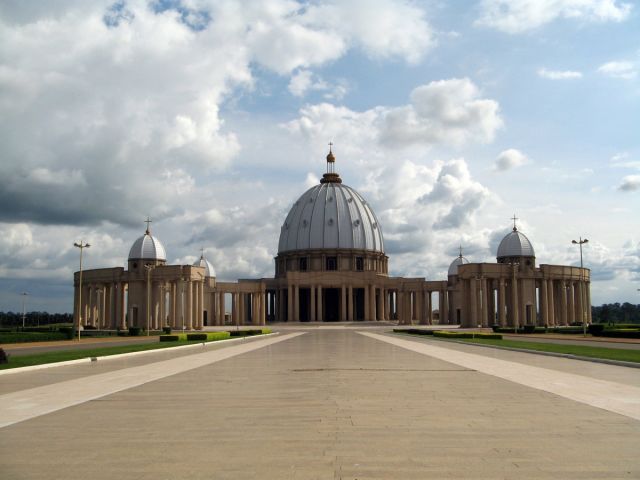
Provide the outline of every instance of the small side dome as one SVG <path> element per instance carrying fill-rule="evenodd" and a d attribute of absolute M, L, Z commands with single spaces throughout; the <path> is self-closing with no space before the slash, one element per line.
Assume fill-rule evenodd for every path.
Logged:
<path fill-rule="evenodd" d="M 454 276 L 458 274 L 458 267 L 459 265 L 468 264 L 469 262 L 466 258 L 461 255 L 452 261 L 452 262 L 449 267 L 448 272 L 448 276 Z"/>
<path fill-rule="evenodd" d="M 195 266 L 200 267 L 204 267 L 205 269 L 205 277 L 215 277 L 216 275 L 213 265 L 202 255 L 201 255 L 199 259 L 192 265 Z"/>
<path fill-rule="evenodd" d="M 164 247 L 158 238 L 152 236 L 148 230 L 147 230 L 144 235 L 137 239 L 132 246 L 129 253 L 128 260 L 147 260 L 166 261 L 166 252 Z"/>
<path fill-rule="evenodd" d="M 535 257 L 535 251 L 530 241 L 524 234 L 518 231 L 516 227 L 514 227 L 513 231 L 506 235 L 500 243 L 497 252 L 497 258 L 498 262 L 509 258 L 522 257 Z"/>

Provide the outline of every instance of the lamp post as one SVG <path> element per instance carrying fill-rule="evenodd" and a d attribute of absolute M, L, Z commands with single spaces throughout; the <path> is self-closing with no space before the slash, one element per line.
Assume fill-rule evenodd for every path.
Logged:
<path fill-rule="evenodd" d="M 147 271 L 147 294 L 146 329 L 146 335 L 149 336 L 150 320 L 151 296 L 151 273 L 155 266 L 156 265 L 150 265 L 148 264 L 144 266 Z"/>
<path fill-rule="evenodd" d="M 78 307 L 78 329 L 77 338 L 80 342 L 80 329 L 82 318 L 82 268 L 83 252 L 84 248 L 89 248 L 91 244 L 85 243 L 84 244 L 82 240 L 78 243 L 74 243 L 74 246 L 80 249 L 79 275 L 79 284 Z"/>
<path fill-rule="evenodd" d="M 23 330 L 25 328 L 26 310 L 26 303 L 28 294 L 27 292 L 23 292 L 21 293 L 22 299 L 22 311 L 23 309 L 22 316 L 22 326 Z"/>
<path fill-rule="evenodd" d="M 582 290 L 584 281 L 583 274 L 583 255 L 582 248 L 583 244 L 588 243 L 588 239 L 582 239 L 582 237 L 579 237 L 579 241 L 572 240 L 572 244 L 578 244 L 580 249 L 580 266 L 581 270 L 580 272 L 581 282 L 580 287 Z M 585 310 L 582 305 L 581 308 L 583 311 L 583 316 L 582 320 L 583 326 L 583 336 L 586 337 L 586 330 L 587 328 L 585 315 L 587 314 Z"/>

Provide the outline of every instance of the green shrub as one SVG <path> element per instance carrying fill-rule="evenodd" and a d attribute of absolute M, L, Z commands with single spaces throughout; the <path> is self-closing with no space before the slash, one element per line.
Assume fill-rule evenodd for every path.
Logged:
<path fill-rule="evenodd" d="M 0 333 L 0 343 L 20 343 L 29 342 L 52 341 L 66 340 L 70 338 L 65 334 L 58 332 L 12 332 L 8 333 Z"/>
<path fill-rule="evenodd" d="M 447 338 L 474 339 L 472 338 L 483 339 L 502 339 L 502 335 L 494 333 L 470 332 L 463 332 L 441 331 L 434 331 L 433 335 L 436 337 Z"/>
<path fill-rule="evenodd" d="M 128 330 L 129 336 L 140 336 L 142 331 L 141 327 L 130 326 Z"/>
<path fill-rule="evenodd" d="M 262 334 L 269 334 L 273 333 L 271 329 L 269 328 L 262 328 L 261 330 Z"/>
<path fill-rule="evenodd" d="M 166 326 L 162 328 L 162 332 L 165 334 L 171 334 L 172 332 L 172 328 L 170 326 Z"/>
<path fill-rule="evenodd" d="M 600 336 L 604 330 L 606 326 L 605 324 L 598 323 L 596 324 L 590 324 L 588 327 L 588 332 L 593 335 L 596 336 Z"/>
<path fill-rule="evenodd" d="M 491 328 L 492 328 L 493 332 L 497 333 L 501 327 L 499 324 L 493 324 Z"/>
<path fill-rule="evenodd" d="M 69 339 L 73 338 L 74 334 L 74 328 L 65 326 L 64 327 L 60 327 L 58 328 L 58 332 L 65 335 L 67 339 Z"/>
<path fill-rule="evenodd" d="M 180 336 L 178 335 L 160 335 L 159 340 L 161 342 L 176 342 L 180 340 Z"/>
<path fill-rule="evenodd" d="M 230 335 L 230 337 L 242 337 L 247 336 L 247 334 L 245 330 L 231 330 L 233 331 L 229 331 Z"/>
<path fill-rule="evenodd" d="M 606 329 L 601 332 L 600 336 L 604 337 L 617 338 L 640 338 L 640 329 Z"/>
<path fill-rule="evenodd" d="M 186 335 L 186 339 L 189 341 L 206 341 L 207 339 L 207 333 L 189 333 L 187 334 Z"/>
<path fill-rule="evenodd" d="M 534 333 L 536 329 L 535 325 L 523 325 L 523 327 L 522 329 L 524 334 L 530 334 Z"/>
<path fill-rule="evenodd" d="M 230 333 L 225 331 L 221 331 L 223 332 L 208 332 L 206 333 L 207 339 L 207 341 L 215 341 L 222 340 L 230 338 Z"/>
<path fill-rule="evenodd" d="M 560 327 L 555 327 L 549 330 L 549 331 L 553 333 L 566 334 L 578 334 L 583 333 L 583 327 L 581 326 L 564 326 Z"/>
<path fill-rule="evenodd" d="M 616 329 L 638 329 L 640 328 L 640 324 L 625 324 L 619 323 L 621 324 L 612 324 L 607 326 L 606 328 L 609 329 L 609 328 Z"/>

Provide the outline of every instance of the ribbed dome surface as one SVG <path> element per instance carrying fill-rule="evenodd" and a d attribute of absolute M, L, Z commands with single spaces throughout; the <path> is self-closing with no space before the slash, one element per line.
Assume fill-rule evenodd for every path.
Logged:
<path fill-rule="evenodd" d="M 164 247 L 158 239 L 149 233 L 146 233 L 136 240 L 130 250 L 128 260 L 157 260 L 166 261 L 166 253 Z"/>
<path fill-rule="evenodd" d="M 464 257 L 460 256 L 453 260 L 453 261 L 450 265 L 448 271 L 448 276 L 457 275 L 458 271 L 458 266 L 460 265 L 467 264 L 470 262 Z"/>
<path fill-rule="evenodd" d="M 497 258 L 498 260 L 505 257 L 535 257 L 535 253 L 533 247 L 527 237 L 522 233 L 514 229 L 513 231 L 506 235 L 500 243 L 497 252 Z"/>
<path fill-rule="evenodd" d="M 205 258 L 202 255 L 199 260 L 198 260 L 192 265 L 199 267 L 204 267 L 205 269 L 205 277 L 215 277 L 216 275 L 215 271 L 212 264 Z"/>
<path fill-rule="evenodd" d="M 383 237 L 380 226 L 374 213 L 365 200 L 353 189 L 341 183 L 329 182 L 311 187 L 293 205 L 281 229 L 278 249 L 279 253 L 296 250 L 317 249 L 357 249 L 384 252 Z"/>

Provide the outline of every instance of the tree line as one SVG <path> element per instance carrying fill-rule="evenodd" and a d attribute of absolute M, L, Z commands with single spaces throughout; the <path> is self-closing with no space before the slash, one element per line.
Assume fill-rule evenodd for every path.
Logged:
<path fill-rule="evenodd" d="M 33 312 L 27 312 L 25 316 L 25 326 L 29 327 L 40 326 L 45 326 L 50 324 L 67 323 L 71 323 L 73 320 L 73 315 L 69 313 L 57 313 L 39 312 L 35 311 Z M 21 312 L 0 312 L 0 327 L 7 328 L 22 326 L 23 322 L 23 316 Z"/>
<path fill-rule="evenodd" d="M 604 304 L 600 306 L 592 306 L 592 321 L 595 323 L 640 323 L 640 304 L 635 305 L 628 302 L 618 303 Z"/>

